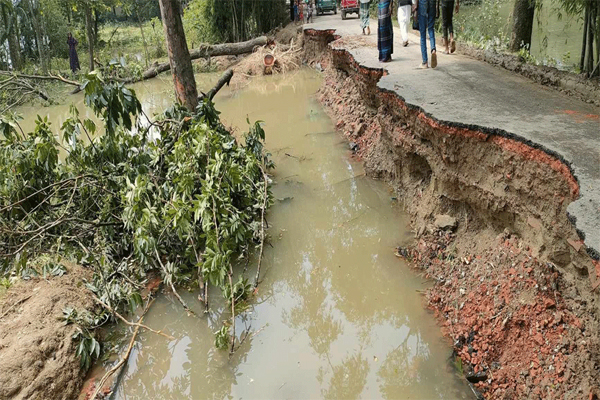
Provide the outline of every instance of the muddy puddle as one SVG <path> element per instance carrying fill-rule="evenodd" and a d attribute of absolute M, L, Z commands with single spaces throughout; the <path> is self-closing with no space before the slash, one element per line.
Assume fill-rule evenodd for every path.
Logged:
<path fill-rule="evenodd" d="M 194 293 L 181 293 L 185 300 L 201 317 L 188 316 L 175 298 L 168 294 L 159 296 L 143 323 L 174 335 L 175 341 L 146 332 L 140 334 L 113 399 L 306 398 L 471 399 L 474 395 L 450 362 L 451 350 L 430 313 L 424 309 L 420 292 L 425 282 L 394 255 L 393 247 L 412 241 L 407 217 L 385 184 L 366 178 L 361 163 L 352 158 L 347 142 L 338 134 L 314 97 L 322 80 L 316 72 L 304 70 L 292 75 L 254 80 L 246 89 L 234 92 L 224 88 L 215 100 L 225 123 L 242 131 L 246 129 L 246 118 L 265 121 L 266 143 L 276 164 L 273 192 L 277 200 L 267 216 L 272 246 L 266 246 L 258 293 L 249 310 L 237 319 L 237 338 L 244 341 L 234 355 L 214 349 L 214 334 L 229 317 L 218 290 L 211 291 L 211 311 L 206 317 Z M 172 101 L 171 80 L 164 77 L 134 86 L 148 114 L 169 106 Z M 49 115 L 56 129 L 68 116 L 68 105 L 29 111 Z M 209 88 L 219 75 L 199 76 L 200 88 Z M 256 260 L 251 260 L 246 276 L 253 278 Z"/>

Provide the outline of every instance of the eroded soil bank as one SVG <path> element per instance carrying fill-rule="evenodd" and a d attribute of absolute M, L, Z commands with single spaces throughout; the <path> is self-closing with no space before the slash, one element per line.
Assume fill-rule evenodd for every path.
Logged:
<path fill-rule="evenodd" d="M 76 335 L 78 328 L 73 324 L 65 324 L 63 310 L 70 308 L 80 311 L 93 309 L 95 305 L 90 292 L 82 283 L 82 279 L 91 278 L 91 272 L 79 266 L 63 262 L 67 266 L 64 275 L 57 277 L 38 277 L 19 281 L 0 297 L 0 399 L 76 399 L 87 370 L 80 367 L 80 359 L 76 353 L 78 342 Z"/>
<path fill-rule="evenodd" d="M 485 398 L 529 398 L 594 399 L 599 395 L 600 365 L 597 282 L 600 277 L 600 265 L 587 254 L 577 233 L 567 218 L 566 206 L 578 196 L 579 186 L 569 167 L 556 156 L 500 132 L 484 132 L 468 126 L 448 126 L 406 103 L 396 94 L 376 87 L 384 71 L 361 67 L 343 47 L 352 44 L 352 38 L 340 39 L 331 31 L 306 30 L 304 39 L 305 55 L 308 62 L 324 70 L 325 78 L 318 97 L 339 129 L 352 141 L 370 176 L 386 180 L 393 185 L 410 215 L 418 239 L 415 248 L 398 248 L 398 255 L 414 261 L 414 265 L 436 282 L 425 296 L 453 342 L 458 364 Z M 335 47 L 327 45 L 336 39 Z"/>

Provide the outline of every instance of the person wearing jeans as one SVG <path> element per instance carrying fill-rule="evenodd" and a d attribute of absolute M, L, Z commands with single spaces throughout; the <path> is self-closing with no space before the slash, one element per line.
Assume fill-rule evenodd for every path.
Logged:
<path fill-rule="evenodd" d="M 408 45 L 408 28 L 411 12 L 411 0 L 399 0 L 398 13 L 398 20 L 404 48 Z"/>
<path fill-rule="evenodd" d="M 418 10 L 418 18 L 420 34 L 420 42 L 421 46 L 422 62 L 418 67 L 422 69 L 428 68 L 427 44 L 426 43 L 427 33 L 429 33 L 431 52 L 431 67 L 434 68 L 437 66 L 437 58 L 435 40 L 435 34 L 434 27 L 437 9 L 436 4 L 436 0 L 413 0 L 413 7 Z"/>

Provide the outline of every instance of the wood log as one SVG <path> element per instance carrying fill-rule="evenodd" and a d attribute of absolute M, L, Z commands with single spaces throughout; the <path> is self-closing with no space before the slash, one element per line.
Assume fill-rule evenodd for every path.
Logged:
<path fill-rule="evenodd" d="M 238 55 L 250 53 L 258 46 L 265 46 L 270 42 L 266 36 L 262 36 L 245 42 L 233 43 L 228 43 L 213 45 L 204 45 L 197 49 L 193 49 L 190 53 L 190 58 L 193 60 L 201 58 L 229 55 Z M 120 81 L 127 84 L 135 83 L 156 77 L 159 74 L 170 70 L 170 62 L 164 63 L 155 63 L 147 70 L 143 73 L 141 78 L 132 78 L 121 80 Z M 71 94 L 76 94 L 84 88 L 80 85 L 72 91 Z M 223 83 L 229 83 L 229 79 L 227 81 Z M 216 90 L 213 95 L 216 94 Z"/>
<path fill-rule="evenodd" d="M 193 60 L 201 58 L 230 55 L 239 55 L 252 52 L 257 46 L 264 46 L 268 44 L 268 39 L 266 36 L 262 36 L 245 42 L 233 43 L 228 43 L 213 45 L 204 45 L 197 49 L 190 50 L 190 58 Z M 168 63 L 153 64 L 149 69 L 144 72 L 141 79 L 133 78 L 124 81 L 127 83 L 133 83 L 141 80 L 145 80 L 153 78 L 159 74 L 170 70 L 170 64 Z"/>

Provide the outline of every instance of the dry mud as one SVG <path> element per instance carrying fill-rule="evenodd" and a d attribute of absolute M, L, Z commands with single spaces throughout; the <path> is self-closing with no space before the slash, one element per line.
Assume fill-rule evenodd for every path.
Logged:
<path fill-rule="evenodd" d="M 370 176 L 388 181 L 394 188 L 410 214 L 417 241 L 413 249 L 399 249 L 399 255 L 415 261 L 415 266 L 435 282 L 426 297 L 454 345 L 458 364 L 484 398 L 591 399 L 599 397 L 600 363 L 597 285 L 600 279 L 600 264 L 589 257 L 567 216 L 566 207 L 579 195 L 579 186 L 568 165 L 555 156 L 498 132 L 483 132 L 466 127 L 445 125 L 405 102 L 397 94 L 376 87 L 384 70 L 360 67 L 346 50 L 331 49 L 327 44 L 338 39 L 333 32 L 306 30 L 304 42 L 306 61 L 324 71 L 325 78 L 318 97 L 340 131 L 353 143 Z"/>
<path fill-rule="evenodd" d="M 77 397 L 86 372 L 80 365 L 80 360 L 76 353 L 77 342 L 73 337 L 77 330 L 74 324 L 67 325 L 61 320 L 63 309 L 70 307 L 77 310 L 92 309 L 94 304 L 91 294 L 82 283 L 83 278 L 89 278 L 89 272 L 76 265 L 68 265 L 66 275 L 46 279 L 36 278 L 26 281 L 20 281 L 10 288 L 0 299 L 0 399 L 71 399 Z"/>

